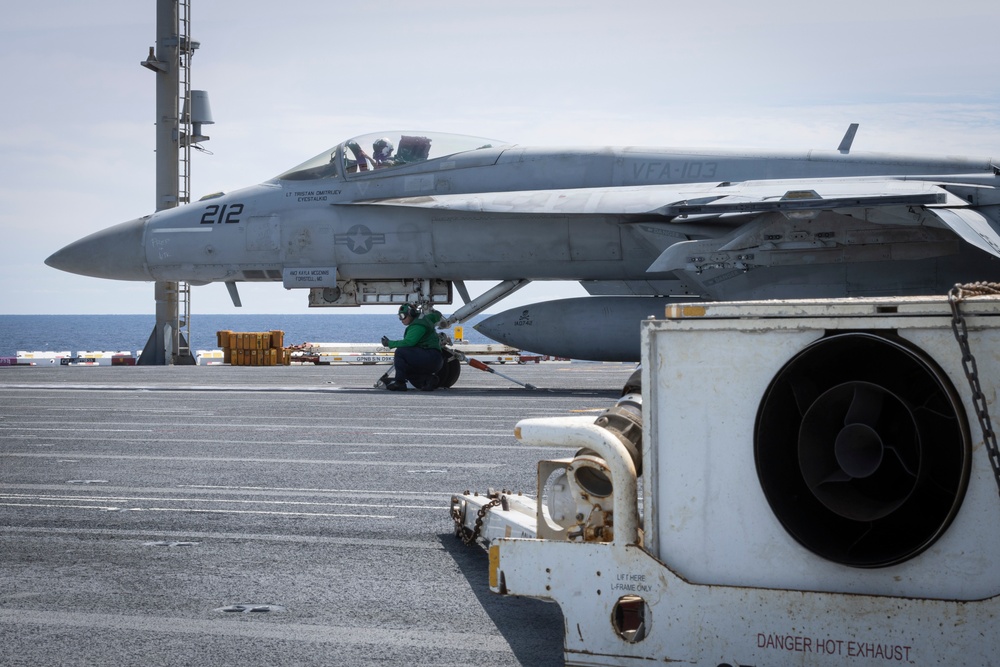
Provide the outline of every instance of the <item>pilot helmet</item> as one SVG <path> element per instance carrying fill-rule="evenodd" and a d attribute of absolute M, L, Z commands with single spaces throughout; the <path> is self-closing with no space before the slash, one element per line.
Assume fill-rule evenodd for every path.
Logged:
<path fill-rule="evenodd" d="M 390 140 L 386 136 L 375 141 L 373 144 L 374 160 L 379 161 L 386 160 L 391 158 L 394 147 Z"/>
<path fill-rule="evenodd" d="M 412 304 L 408 303 L 400 306 L 398 313 L 399 318 L 401 321 L 408 317 L 416 319 L 419 314 L 417 307 Z"/>

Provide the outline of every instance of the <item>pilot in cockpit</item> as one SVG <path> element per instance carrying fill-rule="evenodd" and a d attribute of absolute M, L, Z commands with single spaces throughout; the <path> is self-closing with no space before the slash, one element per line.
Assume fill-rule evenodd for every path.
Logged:
<path fill-rule="evenodd" d="M 404 164 L 404 160 L 393 156 L 394 147 L 391 141 L 385 136 L 373 142 L 373 156 L 368 155 L 355 140 L 345 144 L 355 158 L 355 162 L 348 165 L 348 171 L 352 173 L 357 171 L 361 172 Z"/>
<path fill-rule="evenodd" d="M 373 144 L 373 161 L 376 169 L 403 164 L 399 158 L 393 156 L 394 147 L 391 141 L 386 137 L 376 140 Z"/>

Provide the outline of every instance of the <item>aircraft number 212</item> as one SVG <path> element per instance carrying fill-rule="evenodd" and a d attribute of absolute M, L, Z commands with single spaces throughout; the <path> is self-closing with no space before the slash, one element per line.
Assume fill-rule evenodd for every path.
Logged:
<path fill-rule="evenodd" d="M 241 202 L 229 205 L 209 205 L 200 220 L 200 224 L 230 224 L 239 223 L 244 206 Z"/>

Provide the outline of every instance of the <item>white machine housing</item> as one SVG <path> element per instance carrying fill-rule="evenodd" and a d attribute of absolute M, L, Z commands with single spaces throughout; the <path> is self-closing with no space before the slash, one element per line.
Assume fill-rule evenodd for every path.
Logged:
<path fill-rule="evenodd" d="M 734 304 L 694 309 L 704 316 L 644 323 L 644 365 L 648 399 L 644 406 L 644 427 L 651 440 L 644 462 L 654 474 L 645 479 L 647 549 L 691 583 L 970 601 L 1000 595 L 1000 571 L 994 558 L 1000 553 L 1000 499 L 997 481 L 984 450 L 946 299 L 828 302 L 767 302 L 753 306 Z M 919 427 L 899 438 L 913 441 L 913 474 L 934 483 L 928 465 L 955 467 L 952 481 L 918 508 L 924 514 L 937 509 L 941 516 L 933 525 L 919 526 L 922 517 L 905 516 L 894 522 L 895 504 L 915 498 L 914 484 L 904 481 L 898 494 L 887 491 L 882 522 L 890 540 L 900 541 L 905 533 L 923 529 L 927 540 L 883 559 L 891 562 L 848 566 L 807 548 L 793 537 L 767 499 L 760 470 L 770 464 L 761 455 L 762 404 L 777 376 L 810 346 L 827 360 L 809 363 L 816 396 L 848 380 L 890 390 L 894 396 L 913 387 L 920 372 L 889 358 L 897 347 L 909 344 L 915 365 L 923 364 L 949 394 L 931 412 L 953 412 L 953 442 Z M 978 314 L 974 301 L 967 304 L 971 343 L 981 379 L 989 385 L 989 399 L 996 401 L 1000 331 L 982 329 L 990 319 L 1000 326 L 1000 311 Z M 858 537 L 853 533 L 838 537 L 831 513 L 797 507 L 785 511 L 799 511 L 832 541 Z M 795 450 L 788 451 L 784 477 L 803 473 Z M 844 339 L 869 344 L 870 350 L 858 355 L 844 353 Z M 801 488 L 794 504 L 809 504 L 807 489 Z M 770 416 L 792 422 L 799 416 L 785 407 L 787 414 Z M 857 521 L 871 531 L 878 530 L 879 520 Z M 915 399 L 903 397 L 911 412 L 920 412 Z M 838 422 L 826 425 L 832 446 Z M 910 421 L 905 409 L 887 418 Z M 951 448 L 936 462 L 932 449 Z M 968 439 L 967 453 L 958 441 Z"/>
<path fill-rule="evenodd" d="M 946 297 L 881 299 L 729 303 L 668 307 L 666 319 L 642 323 L 643 371 L 642 514 L 632 531 L 638 497 L 630 488 L 627 456 L 610 466 L 615 495 L 613 540 L 584 542 L 530 537 L 531 527 L 501 526 L 510 512 L 490 512 L 482 533 L 489 545 L 492 591 L 558 601 L 565 617 L 566 665 L 643 665 L 669 663 L 715 667 L 783 665 L 986 665 L 996 661 L 1000 612 L 1000 491 L 984 442 Z M 986 409 L 1000 414 L 1000 299 L 971 297 L 962 304 Z M 522 420 L 515 430 L 525 444 L 564 446 L 599 437 L 585 418 Z M 473 516 L 474 498 L 455 498 Z M 612 447 L 604 447 L 605 458 L 617 458 Z"/>

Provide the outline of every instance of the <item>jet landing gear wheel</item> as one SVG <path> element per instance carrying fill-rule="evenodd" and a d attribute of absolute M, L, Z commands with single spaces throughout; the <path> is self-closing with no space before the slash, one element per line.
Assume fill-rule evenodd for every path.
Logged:
<path fill-rule="evenodd" d="M 947 377 L 932 360 L 903 339 L 866 331 L 828 336 L 803 349 L 780 370 L 765 393 L 758 410 L 754 445 L 758 478 L 772 511 L 789 534 L 808 550 L 825 559 L 853 567 L 870 568 L 890 566 L 913 558 L 934 543 L 947 529 L 962 503 L 970 475 L 971 443 L 964 407 Z"/>
<path fill-rule="evenodd" d="M 442 354 L 444 362 L 441 368 L 436 373 L 439 388 L 450 388 L 458 381 L 461 371 L 461 363 L 459 359 L 454 356 L 450 350 L 446 349 L 442 349 Z"/>

